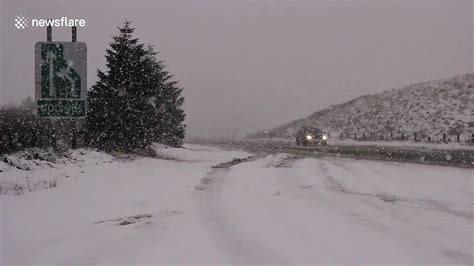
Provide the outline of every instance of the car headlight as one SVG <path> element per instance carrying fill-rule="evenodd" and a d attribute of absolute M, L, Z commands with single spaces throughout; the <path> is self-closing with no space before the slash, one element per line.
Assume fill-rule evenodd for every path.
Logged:
<path fill-rule="evenodd" d="M 311 140 L 312 138 L 312 136 L 311 135 L 307 135 L 306 138 L 307 140 Z"/>
<path fill-rule="evenodd" d="M 327 140 L 328 136 L 327 138 L 327 135 L 323 135 L 322 138 L 323 140 Z"/>

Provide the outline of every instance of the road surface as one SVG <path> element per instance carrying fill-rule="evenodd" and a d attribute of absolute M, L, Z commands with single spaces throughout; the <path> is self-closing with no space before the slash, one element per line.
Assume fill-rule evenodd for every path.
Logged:
<path fill-rule="evenodd" d="M 474 147 L 466 145 L 427 144 L 408 142 L 367 142 L 359 141 L 346 142 L 334 140 L 329 142 L 329 145 L 325 146 L 314 145 L 302 146 L 296 145 L 293 141 L 287 140 L 257 139 L 244 139 L 240 140 L 208 141 L 197 141 L 197 143 L 216 145 L 232 148 L 243 148 L 251 152 L 264 153 L 282 153 L 282 152 L 314 157 L 331 156 L 339 156 L 351 158 L 389 161 L 408 162 L 438 165 L 453 166 L 469 168 L 474 168 Z"/>

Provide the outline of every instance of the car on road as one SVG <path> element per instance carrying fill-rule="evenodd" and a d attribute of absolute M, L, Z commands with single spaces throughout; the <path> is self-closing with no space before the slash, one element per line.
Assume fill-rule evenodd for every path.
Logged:
<path fill-rule="evenodd" d="M 327 143 L 328 135 L 320 129 L 315 128 L 311 127 L 302 127 L 301 129 L 297 131 L 296 136 L 296 145 L 327 145 Z"/>

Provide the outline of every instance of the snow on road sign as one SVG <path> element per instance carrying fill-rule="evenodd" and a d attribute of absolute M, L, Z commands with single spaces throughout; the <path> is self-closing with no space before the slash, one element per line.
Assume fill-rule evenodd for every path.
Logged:
<path fill-rule="evenodd" d="M 80 118 L 86 116 L 87 72 L 87 47 L 85 43 L 81 42 L 37 42 L 35 46 L 35 83 L 37 110 L 38 117 L 47 117 Z"/>

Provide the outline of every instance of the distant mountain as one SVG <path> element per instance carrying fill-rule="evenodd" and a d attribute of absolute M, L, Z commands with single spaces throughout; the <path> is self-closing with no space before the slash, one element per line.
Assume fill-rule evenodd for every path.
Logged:
<path fill-rule="evenodd" d="M 453 78 L 416 84 L 400 89 L 395 89 L 376 94 L 363 96 L 316 112 L 305 118 L 296 120 L 271 130 L 256 134 L 250 137 L 293 137 L 295 132 L 302 126 L 311 126 L 323 129 L 334 135 L 356 133 L 360 136 L 364 133 L 369 134 L 383 135 L 392 133 L 397 134 L 409 134 L 418 133 L 420 137 L 427 136 L 435 137 L 446 133 L 452 135 L 459 133 L 463 134 L 474 131 L 473 125 L 474 119 L 474 73 Z"/>

